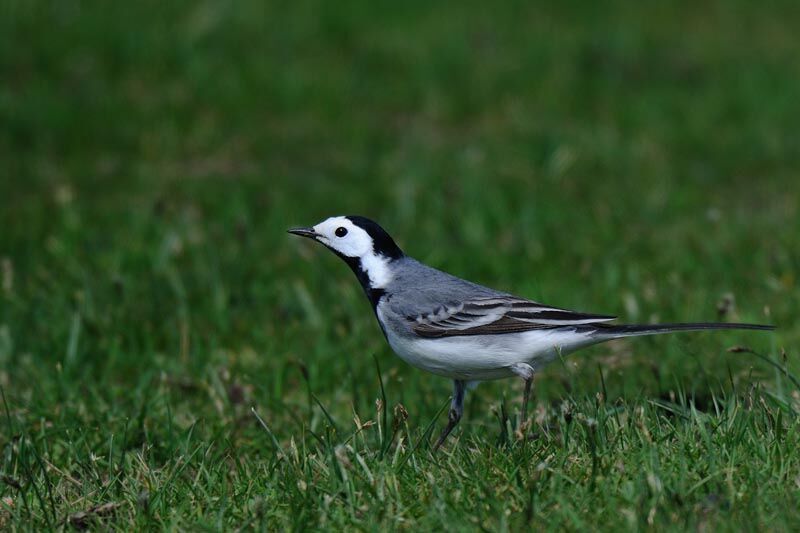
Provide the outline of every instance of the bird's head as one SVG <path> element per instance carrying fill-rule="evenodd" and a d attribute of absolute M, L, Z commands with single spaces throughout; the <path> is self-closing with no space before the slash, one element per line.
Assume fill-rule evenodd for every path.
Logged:
<path fill-rule="evenodd" d="M 384 287 L 392 279 L 388 263 L 393 260 L 403 257 L 403 253 L 388 233 L 375 222 L 362 216 L 333 216 L 312 227 L 289 229 L 289 233 L 313 239 L 323 244 L 348 263 L 365 286 L 373 289 Z"/>

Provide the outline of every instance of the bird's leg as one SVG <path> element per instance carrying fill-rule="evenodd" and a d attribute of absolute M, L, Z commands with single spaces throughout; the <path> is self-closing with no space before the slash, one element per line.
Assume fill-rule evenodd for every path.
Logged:
<path fill-rule="evenodd" d="M 532 386 L 533 379 L 532 377 L 525 380 L 525 381 L 522 410 L 522 422 L 523 424 L 527 423 L 527 408 L 529 401 L 530 394 Z"/>
<path fill-rule="evenodd" d="M 534 373 L 533 367 L 526 363 L 516 363 L 510 367 L 513 373 L 522 378 L 525 383 L 523 400 L 520 427 L 524 429 L 527 424 L 527 409 L 531 391 Z"/>
<path fill-rule="evenodd" d="M 466 382 L 461 380 L 454 380 L 454 384 L 453 395 L 451 403 L 451 407 L 448 414 L 448 422 L 446 426 L 443 430 L 434 446 L 433 451 L 436 452 L 451 432 L 460 421 L 463 411 L 463 405 L 466 388 Z"/>

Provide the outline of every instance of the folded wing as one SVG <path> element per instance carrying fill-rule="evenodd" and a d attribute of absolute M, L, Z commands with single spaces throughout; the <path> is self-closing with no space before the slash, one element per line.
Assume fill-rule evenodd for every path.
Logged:
<path fill-rule="evenodd" d="M 419 336 L 429 338 L 456 336 L 513 333 L 531 330 L 583 325 L 613 320 L 617 317 L 583 313 L 547 306 L 528 300 L 511 296 L 477 298 L 455 305 L 438 307 L 429 313 L 406 317 L 413 322 L 412 329 Z"/>

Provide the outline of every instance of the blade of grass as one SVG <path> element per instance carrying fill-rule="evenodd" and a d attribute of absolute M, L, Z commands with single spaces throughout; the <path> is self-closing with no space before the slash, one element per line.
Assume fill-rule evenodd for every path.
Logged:
<path fill-rule="evenodd" d="M 266 431 L 272 442 L 274 451 L 275 453 L 280 452 L 283 457 L 288 457 L 273 433 L 272 432 L 269 427 L 256 410 L 255 407 L 251 407 L 251 411 L 258 421 L 264 430 Z"/>
<path fill-rule="evenodd" d="M 438 419 L 449 406 L 452 400 L 448 399 L 438 411 L 429 423 L 423 433 L 409 453 L 397 466 L 397 471 L 401 470 L 410 457 L 412 457 L 423 442 L 429 443 L 428 442 L 433 429 Z"/>
<path fill-rule="evenodd" d="M 380 440 L 382 445 L 388 430 L 388 417 L 387 413 L 388 409 L 388 405 L 381 371 L 377 356 L 373 353 L 373 358 L 375 362 L 380 387 L 382 407 L 380 427 Z M 382 459 L 384 451 L 382 449 L 381 457 Z"/>
<path fill-rule="evenodd" d="M 317 404 L 320 408 L 331 426 L 336 434 L 339 434 L 338 428 L 336 423 L 332 417 L 316 395 L 312 394 L 312 398 Z"/>
<path fill-rule="evenodd" d="M 735 353 L 742 353 L 751 354 L 764 361 L 778 370 L 793 383 L 796 388 L 800 391 L 800 380 L 787 370 L 787 368 L 771 358 L 766 356 L 747 347 L 741 346 L 735 346 L 728 349 L 728 352 Z"/>

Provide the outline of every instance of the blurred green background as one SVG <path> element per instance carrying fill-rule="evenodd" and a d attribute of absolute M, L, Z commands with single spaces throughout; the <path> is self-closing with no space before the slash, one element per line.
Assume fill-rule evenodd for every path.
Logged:
<path fill-rule="evenodd" d="M 445 403 L 451 384 L 406 366 L 390 352 L 354 278 L 336 257 L 284 232 L 338 214 L 363 214 L 381 222 L 409 255 L 471 280 L 559 306 L 622 316 L 627 322 L 732 320 L 777 324 L 775 335 L 742 332 L 645 339 L 592 348 L 548 369 L 536 381 L 536 402 L 545 411 L 568 397 L 644 403 L 686 397 L 707 411 L 716 397 L 761 387 L 783 402 L 800 401 L 780 372 L 754 357 L 725 351 L 732 345 L 746 345 L 797 370 L 800 164 L 800 13 L 795 2 L 533 3 L 434 5 L 423 2 L 60 2 L 3 0 L 0 7 L 0 381 L 5 399 L 3 472 L 22 486 L 0 485 L 6 500 L 0 523 L 55 525 L 96 502 L 119 501 L 116 526 L 233 527 L 258 516 L 261 524 L 302 527 L 387 526 L 477 524 L 427 504 L 402 512 L 383 504 L 340 516 L 326 507 L 324 494 L 292 502 L 301 519 L 279 505 L 289 497 L 268 465 L 273 443 L 248 410 L 255 405 L 279 443 L 310 453 L 332 418 L 341 426 L 373 418 L 380 391 L 373 355 L 382 368 L 388 403 L 405 405 L 409 438 L 418 437 Z M 503 397 L 516 410 L 520 384 L 507 381 L 480 386 L 468 399 L 461 446 L 492 450 L 499 431 L 496 414 Z M 185 474 L 148 479 L 212 442 L 226 461 L 235 456 L 247 497 L 217 502 L 221 479 L 180 483 Z M 790 476 L 771 488 L 789 499 L 749 516 L 762 526 L 799 501 L 800 484 Z M 536 510 L 570 528 L 593 523 L 596 502 L 561 515 L 564 505 Z M 612 522 L 652 525 L 647 513 L 619 514 L 619 488 L 609 487 L 604 511 Z M 658 525 L 693 524 L 671 518 L 698 510 L 655 506 Z M 504 499 L 477 523 L 504 528 Z M 747 506 L 715 506 L 722 522 Z M 545 460 L 534 449 L 531 468 Z"/>

